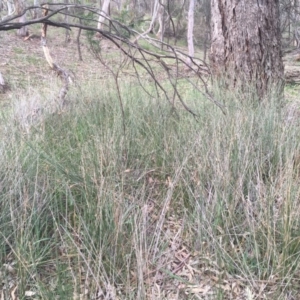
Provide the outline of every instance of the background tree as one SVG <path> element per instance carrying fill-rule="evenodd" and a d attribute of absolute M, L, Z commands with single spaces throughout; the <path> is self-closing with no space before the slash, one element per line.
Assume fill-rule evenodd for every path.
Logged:
<path fill-rule="evenodd" d="M 203 58 L 204 61 L 206 61 L 207 56 L 207 52 L 209 49 L 211 40 L 210 31 L 211 15 L 211 11 L 210 0 L 203 0 L 201 3 L 200 10 L 199 8 L 199 13 L 201 16 L 200 20 L 202 20 L 201 27 L 205 29 L 203 31 L 204 35 L 202 37 Z"/>
<path fill-rule="evenodd" d="M 101 10 L 101 12 L 99 16 L 98 23 L 98 24 L 97 28 L 101 30 L 102 29 L 103 29 L 104 22 L 106 21 L 108 16 L 109 16 L 109 12 L 110 0 L 104 0 Z"/>
<path fill-rule="evenodd" d="M 26 12 L 22 14 L 22 12 L 24 12 L 26 6 L 25 1 L 26 0 L 15 0 L 16 13 L 20 15 L 19 22 L 23 22 L 22 23 L 26 22 Z M 18 37 L 19 36 L 24 37 L 28 35 L 28 30 L 27 26 L 24 26 L 17 30 Z"/>
<path fill-rule="evenodd" d="M 260 97 L 264 97 L 268 91 L 276 86 L 280 93 L 283 89 L 283 66 L 281 50 L 281 41 L 279 11 L 279 0 L 269 1 L 243 0 L 239 1 L 211 0 L 211 7 L 212 18 L 211 25 L 211 33 L 212 37 L 210 58 L 211 68 L 214 77 L 224 80 L 227 86 L 230 86 L 245 89 L 248 84 L 252 85 Z"/>
<path fill-rule="evenodd" d="M 1 19 L 5 19 L 8 18 L 12 15 L 14 14 L 15 10 L 15 6 L 13 2 L 14 1 L 7 0 L 5 1 L 1 1 L 1 5 L 0 7 L 1 11 L 7 10 L 7 14 Z"/>
<path fill-rule="evenodd" d="M 193 38 L 194 38 L 193 34 L 194 28 L 194 12 L 195 2 L 194 0 L 190 0 L 188 14 L 188 28 L 187 37 L 188 49 L 189 57 L 187 63 L 190 65 L 191 65 L 191 57 L 194 57 L 194 42 Z"/>

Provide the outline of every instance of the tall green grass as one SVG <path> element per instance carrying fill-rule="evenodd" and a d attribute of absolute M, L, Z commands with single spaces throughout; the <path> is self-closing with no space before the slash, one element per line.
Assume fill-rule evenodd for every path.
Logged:
<path fill-rule="evenodd" d="M 33 291 L 42 299 L 78 299 L 81 293 L 84 300 L 105 295 L 114 299 L 168 299 L 168 282 L 177 290 L 176 284 L 183 284 L 187 290 L 190 285 L 199 283 L 209 269 L 218 274 L 220 284 L 230 278 L 237 278 L 249 299 L 260 292 L 269 295 L 270 299 L 284 299 L 286 293 L 298 295 L 300 244 L 299 125 L 295 122 L 286 122 L 284 110 L 271 101 L 260 105 L 247 106 L 231 99 L 223 99 L 227 106 L 227 116 L 194 91 L 185 90 L 186 100 L 197 114 L 197 119 L 179 107 L 176 114 L 165 101 L 148 97 L 136 86 L 123 87 L 122 92 L 125 119 L 123 119 L 117 96 L 113 88 L 102 89 L 89 86 L 78 95 L 71 95 L 70 104 L 65 110 L 49 113 L 45 111 L 24 129 L 22 122 L 6 116 L 1 121 L 0 164 L 0 276 L 3 293 L 9 297 L 9 283 L 15 281 L 20 299 L 25 298 L 25 291 Z M 183 245 L 193 258 L 192 268 L 200 274 L 192 278 L 178 275 L 171 265 Z M 211 285 L 211 299 L 224 299 L 233 292 Z M 159 297 L 154 291 L 158 285 L 162 289 Z M 187 299 L 200 299 L 191 295 Z M 262 282 L 266 286 L 260 291 Z M 177 293 L 177 299 L 184 297 Z"/>

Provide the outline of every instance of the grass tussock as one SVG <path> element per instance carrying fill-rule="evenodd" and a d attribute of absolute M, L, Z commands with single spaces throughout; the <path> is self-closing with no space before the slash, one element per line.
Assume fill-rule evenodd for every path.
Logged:
<path fill-rule="evenodd" d="M 102 89 L 92 86 L 73 96 L 67 109 L 57 112 L 39 108 L 39 113 L 34 122 L 27 122 L 24 130 L 24 120 L 18 116 L 24 112 L 22 99 L 16 99 L 13 111 L 1 117 L 0 166 L 0 290 L 5 300 L 15 293 L 21 300 L 30 295 L 36 299 L 172 299 L 283 299 L 299 293 L 300 226 L 299 173 L 300 169 L 299 128 L 297 122 L 287 122 L 283 111 L 274 103 L 246 107 L 230 99 L 223 99 L 229 108 L 226 116 L 191 89 L 184 92 L 189 104 L 198 114 L 198 119 L 180 108 L 175 114 L 167 103 L 152 99 L 134 85 L 122 89 L 124 119 L 116 92 L 113 88 Z M 39 106 L 44 99 L 40 94 Z"/>

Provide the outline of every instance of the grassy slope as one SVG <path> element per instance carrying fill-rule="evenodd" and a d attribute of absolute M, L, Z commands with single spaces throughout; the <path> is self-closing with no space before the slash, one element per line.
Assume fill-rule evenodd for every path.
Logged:
<path fill-rule="evenodd" d="M 80 85 L 69 92 L 70 105 L 62 111 L 56 108 L 55 98 L 60 84 L 43 64 L 43 58 L 35 52 L 19 55 L 21 50 L 11 49 L 13 54 L 7 70 L 16 64 L 24 67 L 30 87 L 21 84 L 10 74 L 8 80 L 15 83 L 9 93 L 1 96 L 6 107 L 1 117 L 0 166 L 0 290 L 5 300 L 14 295 L 24 300 L 26 292 L 34 293 L 33 299 L 92 299 L 98 297 L 104 299 L 288 299 L 299 294 L 299 259 L 300 255 L 299 202 L 299 122 L 290 111 L 288 121 L 285 107 L 278 110 L 276 103 L 246 107 L 228 96 L 223 96 L 229 108 L 227 117 L 189 86 L 183 86 L 182 92 L 186 101 L 200 116 L 196 119 L 182 109 L 175 115 L 164 100 L 149 97 L 134 80 L 123 74 L 121 88 L 125 116 L 123 120 L 115 86 L 108 73 L 96 72 L 95 61 L 85 52 L 85 62 L 73 63 L 76 53 L 70 51 L 75 47 L 61 48 L 52 38 L 64 66 L 74 67 Z M 29 70 L 32 59 L 27 59 L 28 54 L 36 59 L 35 69 Z M 5 36 L 6 41 L 14 41 L 22 49 L 23 42 Z M 47 78 L 42 82 L 37 75 L 37 70 Z M 28 45 L 37 51 L 39 46 Z"/>

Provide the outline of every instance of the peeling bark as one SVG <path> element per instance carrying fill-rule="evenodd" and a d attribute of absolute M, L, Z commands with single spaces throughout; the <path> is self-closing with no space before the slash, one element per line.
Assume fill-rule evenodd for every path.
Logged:
<path fill-rule="evenodd" d="M 212 18 L 211 25 L 211 32 L 212 38 L 210 58 L 212 72 L 215 77 L 224 80 L 227 87 L 235 87 L 244 90 L 252 86 L 260 97 L 261 99 L 271 90 L 276 88 L 282 94 L 284 81 L 284 71 L 281 50 L 280 24 L 279 13 L 279 0 L 274 0 L 270 1 L 264 0 L 211 0 L 211 7 Z"/>

